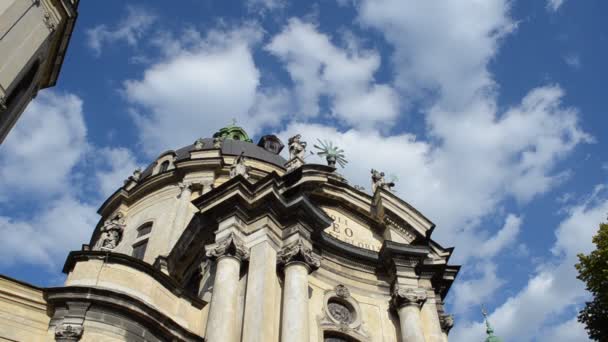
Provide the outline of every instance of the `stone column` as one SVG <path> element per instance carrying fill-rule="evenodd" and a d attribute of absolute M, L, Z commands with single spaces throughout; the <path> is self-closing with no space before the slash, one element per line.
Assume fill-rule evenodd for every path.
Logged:
<path fill-rule="evenodd" d="M 248 257 L 248 253 L 241 242 L 237 238 L 234 234 L 231 234 L 223 240 L 214 244 L 206 246 L 206 256 L 217 259 L 217 264 L 214 283 L 206 329 L 206 341 L 213 342 L 237 342 L 237 306 L 239 277 L 241 262 Z"/>
<path fill-rule="evenodd" d="M 440 322 L 442 330 L 443 342 L 448 342 L 448 336 L 449 332 L 453 326 L 454 324 L 453 316 L 452 315 L 442 314 L 440 317 Z"/>
<path fill-rule="evenodd" d="M 426 291 L 416 288 L 410 288 L 398 286 L 395 286 L 393 293 L 393 304 L 398 312 L 399 317 L 402 342 L 425 342 L 420 312 L 420 308 L 426 299 Z"/>
<path fill-rule="evenodd" d="M 275 319 L 277 318 L 276 307 L 277 294 L 276 287 L 278 281 L 276 271 L 276 263 L 277 253 L 272 242 L 267 239 L 249 248 L 251 253 L 248 269 L 247 284 L 242 339 L 243 342 L 265 342 L 275 340 Z"/>
<path fill-rule="evenodd" d="M 320 266 L 320 259 L 313 254 L 311 249 L 305 246 L 301 240 L 298 241 L 284 248 L 279 256 L 279 262 L 284 268 L 284 282 L 282 312 L 281 342 L 310 342 L 308 294 L 308 274 Z"/>
<path fill-rule="evenodd" d="M 427 298 L 422 307 L 421 311 L 421 315 L 424 331 L 425 338 L 427 342 L 443 342 L 443 335 L 440 323 L 435 294 L 431 289 L 427 293 Z"/>

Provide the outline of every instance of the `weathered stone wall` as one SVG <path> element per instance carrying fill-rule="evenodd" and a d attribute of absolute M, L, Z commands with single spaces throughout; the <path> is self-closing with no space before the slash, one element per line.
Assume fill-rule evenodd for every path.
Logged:
<path fill-rule="evenodd" d="M 16 281 L 0 275 L 0 341 L 48 341 L 48 330 L 50 318 L 47 314 L 47 305 L 42 290 Z"/>

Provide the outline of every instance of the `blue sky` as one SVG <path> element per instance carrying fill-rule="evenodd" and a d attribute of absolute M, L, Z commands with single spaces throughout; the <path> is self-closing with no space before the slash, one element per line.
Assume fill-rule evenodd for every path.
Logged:
<path fill-rule="evenodd" d="M 584 331 L 575 318 L 587 295 L 575 272 L 576 254 L 591 250 L 591 237 L 608 212 L 606 141 L 603 134 L 608 124 L 606 86 L 608 56 L 605 1 L 411 0 L 338 0 L 294 2 L 279 0 L 217 1 L 187 0 L 174 7 L 165 2 L 84 2 L 57 87 L 40 92 L 0 148 L 0 272 L 42 286 L 58 285 L 64 280 L 60 270 L 67 253 L 86 243 L 98 219 L 96 209 L 136 167 L 146 165 L 164 150 L 180 147 L 209 135 L 235 118 L 254 137 L 273 132 L 284 138 L 298 132 L 307 140 L 330 139 L 346 150 L 349 166 L 341 171 L 351 182 L 369 188 L 369 168 L 380 169 L 397 178 L 397 194 L 421 210 L 438 225 L 433 237 L 443 245 L 457 247 L 452 261 L 465 265 L 447 300 L 457 320 L 450 338 L 455 341 L 481 340 L 484 333 L 478 306 L 485 303 L 497 332 L 507 341 L 586 341 Z"/>

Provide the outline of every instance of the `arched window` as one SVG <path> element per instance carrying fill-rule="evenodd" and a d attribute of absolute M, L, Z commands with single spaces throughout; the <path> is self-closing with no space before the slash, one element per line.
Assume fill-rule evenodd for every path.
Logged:
<path fill-rule="evenodd" d="M 164 161 L 161 165 L 159 169 L 159 173 L 162 173 L 168 170 L 170 163 L 167 159 L 166 161 Z"/>

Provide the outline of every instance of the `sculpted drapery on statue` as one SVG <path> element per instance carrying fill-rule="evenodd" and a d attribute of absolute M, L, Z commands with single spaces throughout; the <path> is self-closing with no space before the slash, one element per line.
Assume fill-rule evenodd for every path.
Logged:
<path fill-rule="evenodd" d="M 306 149 L 307 143 L 303 141 L 301 141 L 301 136 L 302 135 L 298 134 L 296 135 L 291 137 L 288 141 L 290 157 L 290 159 L 299 158 L 303 160 L 305 156 Z"/>
<path fill-rule="evenodd" d="M 371 170 L 372 189 L 372 193 L 375 193 L 378 188 L 381 188 L 387 190 L 391 190 L 391 188 L 395 186 L 395 182 L 386 182 L 384 178 L 385 176 L 384 172 L 381 172 L 374 169 Z"/>
<path fill-rule="evenodd" d="M 98 244 L 98 248 L 108 249 L 110 250 L 116 248 L 119 243 L 120 243 L 125 226 L 124 215 L 119 212 L 113 218 L 106 221 L 101 229 L 101 235 Z"/>

